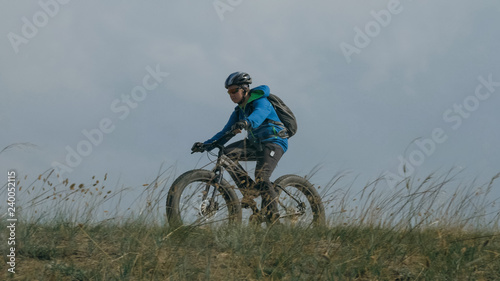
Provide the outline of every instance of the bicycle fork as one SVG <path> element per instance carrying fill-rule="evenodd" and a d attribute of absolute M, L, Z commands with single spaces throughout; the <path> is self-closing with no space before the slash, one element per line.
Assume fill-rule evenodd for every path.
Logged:
<path fill-rule="evenodd" d="M 216 168 L 214 171 L 216 176 L 210 181 L 206 183 L 202 198 L 199 214 L 207 219 L 215 215 L 219 208 L 219 203 L 215 201 L 216 193 L 218 188 L 222 182 L 222 172 L 220 168 Z M 213 184 L 214 187 L 211 193 L 210 188 Z"/>
<path fill-rule="evenodd" d="M 202 198 L 202 204 L 200 210 L 203 215 L 208 214 L 216 214 L 213 212 L 217 212 L 219 208 L 219 204 L 215 200 L 217 189 L 221 186 L 223 178 L 223 174 L 222 165 L 224 163 L 222 159 L 224 154 L 223 150 L 224 146 L 219 146 L 218 160 L 214 169 L 213 170 L 214 174 L 214 178 L 207 182 Z M 212 184 L 215 187 L 210 195 L 210 188 Z"/>

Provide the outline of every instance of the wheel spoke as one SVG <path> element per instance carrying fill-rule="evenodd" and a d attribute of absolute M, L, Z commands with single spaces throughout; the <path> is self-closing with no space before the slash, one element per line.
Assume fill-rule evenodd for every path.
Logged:
<path fill-rule="evenodd" d="M 182 175 L 174 182 L 167 198 L 167 219 L 171 225 L 187 225 L 196 226 L 208 224 L 222 224 L 241 221 L 241 208 L 230 202 L 239 202 L 234 191 L 228 188 L 228 184 L 224 181 L 218 189 L 210 183 L 213 176 L 212 172 L 204 170 L 193 170 Z"/>
<path fill-rule="evenodd" d="M 187 186 L 181 196 L 179 205 L 180 213 L 184 223 L 191 224 L 197 222 L 207 222 L 220 220 L 221 217 L 228 217 L 227 205 L 224 201 L 221 194 L 215 190 L 216 193 L 214 199 L 203 199 L 206 198 L 205 184 L 195 183 Z M 214 192 L 215 187 L 210 187 L 209 194 Z"/>
<path fill-rule="evenodd" d="M 324 209 L 319 196 L 314 188 L 306 179 L 293 175 L 287 175 L 280 178 L 276 181 L 279 193 L 278 202 L 280 217 L 280 222 L 284 224 L 296 226 L 303 226 L 307 227 L 311 225 L 320 225 L 325 223 Z"/>

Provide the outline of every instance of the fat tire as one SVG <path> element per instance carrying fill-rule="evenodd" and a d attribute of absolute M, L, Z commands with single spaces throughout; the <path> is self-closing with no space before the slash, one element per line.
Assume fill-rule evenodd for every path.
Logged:
<path fill-rule="evenodd" d="M 184 225 L 179 207 L 181 196 L 185 189 L 189 184 L 197 182 L 204 183 L 208 183 L 215 177 L 215 173 L 211 171 L 202 169 L 198 169 L 185 172 L 176 179 L 169 190 L 166 201 L 166 214 L 168 223 L 172 227 L 179 227 Z M 240 203 L 237 195 L 229 183 L 223 179 L 220 186 L 219 185 L 218 190 L 224 199 L 229 213 L 228 222 L 232 224 L 239 224 L 242 220 L 242 212 Z"/>
<path fill-rule="evenodd" d="M 311 183 L 306 179 L 302 177 L 293 174 L 289 174 L 280 177 L 275 181 L 275 185 L 278 187 L 277 190 L 280 194 L 283 190 L 277 186 L 279 186 L 283 188 L 287 186 L 293 186 L 305 195 L 311 207 L 313 214 L 313 226 L 323 226 L 326 224 L 325 211 L 324 206 L 322 202 L 321 197 L 317 191 Z"/>

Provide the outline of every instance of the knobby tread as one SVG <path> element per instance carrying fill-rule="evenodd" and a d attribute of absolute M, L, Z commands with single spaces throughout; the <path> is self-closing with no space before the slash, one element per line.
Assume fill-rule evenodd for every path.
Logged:
<path fill-rule="evenodd" d="M 324 206 L 322 202 L 321 197 L 317 191 L 311 183 L 306 179 L 302 177 L 291 174 L 280 176 L 275 182 L 275 185 L 283 187 L 292 186 L 298 189 L 305 194 L 308 199 L 310 205 L 314 214 L 314 224 L 318 226 L 326 225 L 325 211 Z M 280 191 L 279 187 L 277 191 Z"/>
<path fill-rule="evenodd" d="M 177 227 L 184 224 L 180 215 L 179 205 L 181 196 L 186 186 L 195 182 L 201 182 L 206 183 L 212 180 L 215 176 L 214 172 L 202 169 L 198 169 L 185 172 L 176 179 L 169 190 L 166 201 L 166 209 L 167 219 L 170 226 Z M 238 197 L 236 193 L 228 182 L 223 179 L 218 189 L 226 202 L 229 214 L 229 223 L 241 223 L 242 219 L 242 212 Z"/>

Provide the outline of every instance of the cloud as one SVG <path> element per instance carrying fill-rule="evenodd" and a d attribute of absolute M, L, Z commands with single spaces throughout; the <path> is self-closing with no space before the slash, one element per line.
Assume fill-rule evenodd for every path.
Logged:
<path fill-rule="evenodd" d="M 142 81 L 147 65 L 158 65 L 170 75 L 164 84 L 150 94 L 102 143 L 81 170 L 105 170 L 111 166 L 122 167 L 128 176 L 138 172 L 144 177 L 155 174 L 159 160 L 182 163 L 181 169 L 194 167 L 198 159 L 191 158 L 188 149 L 193 142 L 207 139 L 223 126 L 234 106 L 227 97 L 222 83 L 229 73 L 240 70 L 250 72 L 256 84 L 267 84 L 291 106 L 300 118 L 298 134 L 291 141 L 290 149 L 280 168 L 303 166 L 306 171 L 321 159 L 331 159 L 335 168 L 353 168 L 361 172 L 379 174 L 384 167 L 378 163 L 392 163 L 415 137 L 426 137 L 435 127 L 444 126 L 442 116 L 443 111 L 473 92 L 479 75 L 492 74 L 500 80 L 497 27 L 499 4 L 495 1 L 472 2 L 420 1 L 400 0 L 403 10 L 393 18 L 349 64 L 338 46 L 343 42 L 353 43 L 356 27 L 364 28 L 373 18 L 372 12 L 387 8 L 388 1 L 308 1 L 243 1 L 221 20 L 210 1 L 194 5 L 186 1 L 174 2 L 121 3 L 114 1 L 69 2 L 27 45 L 21 45 L 19 53 L 14 53 L 6 35 L 21 30 L 23 17 L 31 17 L 39 8 L 36 3 L 14 2 L 1 11 L 0 39 L 0 93 L 5 98 L 0 107 L 0 121 L 5 129 L 4 146 L 16 142 L 33 142 L 44 150 L 43 161 L 22 163 L 27 171 L 46 169 L 52 161 L 65 158 L 65 145 L 75 146 L 82 138 L 81 130 L 95 128 L 102 118 L 118 119 L 109 107 L 112 101 L 128 93 Z M 469 147 L 488 146 L 500 139 L 494 124 L 483 121 L 496 119 L 495 113 L 486 104 L 467 121 L 469 125 L 450 135 L 452 141 L 438 150 L 432 158 L 443 165 L 452 165 L 456 159 L 452 154 L 463 155 L 461 162 L 482 170 L 492 171 L 500 165 L 497 150 L 489 153 L 486 148 L 474 153 Z M 2 162 L 3 167 L 16 163 L 14 153 Z M 481 165 L 467 159 L 484 159 Z M 492 98 L 490 102 L 493 108 L 498 99 Z"/>

